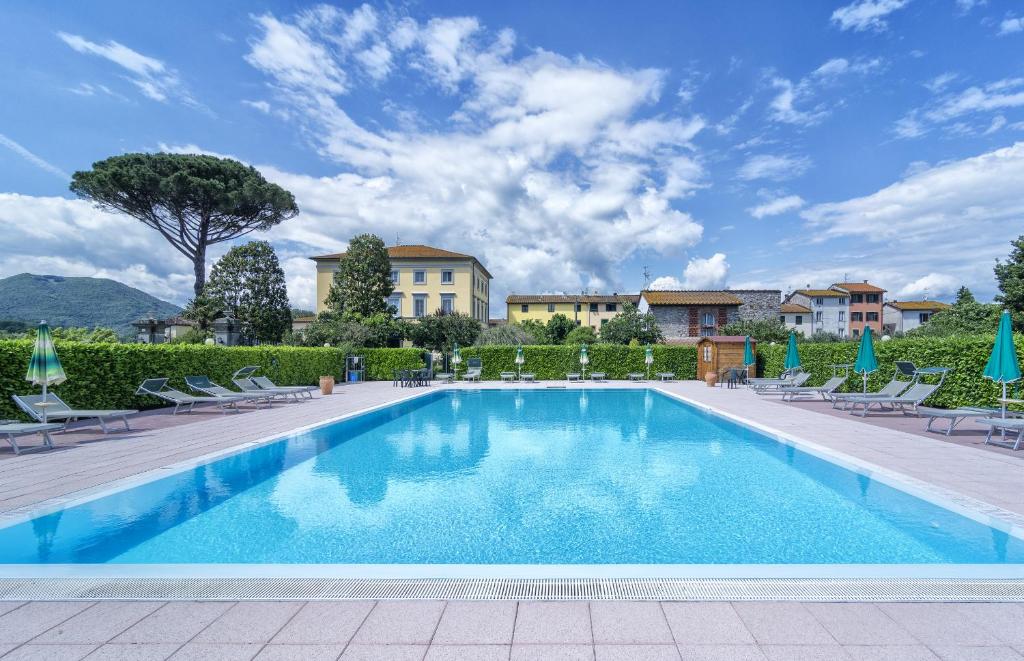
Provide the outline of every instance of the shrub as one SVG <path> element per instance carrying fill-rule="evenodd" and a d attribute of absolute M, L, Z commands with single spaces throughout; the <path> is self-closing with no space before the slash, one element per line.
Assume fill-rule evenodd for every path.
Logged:
<path fill-rule="evenodd" d="M 589 326 L 580 326 L 575 328 L 565 336 L 564 344 L 569 345 L 577 346 L 581 344 L 592 344 L 597 342 L 597 333 Z"/>
<path fill-rule="evenodd" d="M 579 372 L 579 348 L 575 346 L 534 345 L 524 347 L 525 362 L 521 371 L 534 373 L 538 380 L 563 380 L 568 372 Z M 590 361 L 587 370 L 588 374 L 594 371 L 605 372 L 609 379 L 626 379 L 629 372 L 646 372 L 644 347 L 629 347 L 625 345 L 595 344 L 590 347 L 588 353 Z M 681 379 L 696 379 L 696 349 L 692 346 L 654 345 L 654 363 L 651 367 L 651 374 L 658 372 L 673 372 Z M 514 346 L 489 345 L 468 347 L 462 351 L 463 358 L 481 358 L 483 365 L 482 378 L 486 380 L 498 380 L 502 371 L 515 372 L 517 367 L 514 362 L 516 351 Z"/>
<path fill-rule="evenodd" d="M 476 341 L 476 345 L 506 345 L 513 346 L 535 344 L 535 340 L 533 336 L 517 324 L 508 323 L 488 328 L 481 332 Z"/>

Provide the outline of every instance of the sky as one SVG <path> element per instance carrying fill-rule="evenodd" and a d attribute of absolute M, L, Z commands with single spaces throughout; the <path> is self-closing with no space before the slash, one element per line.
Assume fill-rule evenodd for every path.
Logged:
<path fill-rule="evenodd" d="M 538 0 L 503 3 L 441 1 L 324 4 L 268 1 L 70 3 L 45 0 L 7 0 L 0 13 L 0 277 L 24 272 L 113 278 L 180 305 L 192 295 L 192 264 L 135 219 L 104 213 L 68 192 L 70 174 L 108 156 L 133 152 L 209 153 L 238 159 L 294 193 L 301 213 L 272 230 L 247 237 L 271 240 L 283 263 L 293 306 L 311 308 L 315 298 L 313 255 L 341 251 L 353 235 L 371 231 L 391 243 L 423 243 L 474 255 L 493 273 L 491 315 L 504 317 L 506 293 L 634 292 L 642 288 L 793 288 L 867 279 L 888 290 L 888 299 L 950 298 L 965 283 L 982 299 L 996 294 L 992 267 L 1024 230 L 1024 2 L 1004 0 L 839 0 L 589 2 Z M 208 267 L 231 246 L 219 243 L 209 253 Z"/>

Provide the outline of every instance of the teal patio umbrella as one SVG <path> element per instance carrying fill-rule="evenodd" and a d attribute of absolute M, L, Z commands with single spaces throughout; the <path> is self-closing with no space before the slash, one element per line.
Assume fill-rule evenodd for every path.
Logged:
<path fill-rule="evenodd" d="M 749 374 L 749 367 L 756 364 L 756 359 L 753 352 L 750 335 L 746 335 L 744 342 L 744 356 L 743 358 L 744 364 L 748 369 L 748 376 Z"/>
<path fill-rule="evenodd" d="M 34 385 L 41 385 L 43 398 L 43 422 L 46 423 L 46 413 L 47 391 L 49 386 L 63 383 L 67 378 L 56 353 L 51 334 L 47 324 L 43 321 L 38 326 L 36 339 L 28 370 L 25 379 Z"/>
<path fill-rule="evenodd" d="M 1008 310 L 1004 310 L 1001 316 L 993 348 L 983 373 L 983 377 L 1002 384 L 1001 416 L 1005 418 L 1007 393 L 1007 384 L 1021 379 L 1021 373 L 1012 332 L 1011 316 Z"/>
<path fill-rule="evenodd" d="M 873 348 L 872 331 L 871 327 L 865 327 L 861 340 L 856 360 L 854 366 L 854 372 L 862 374 L 863 384 L 863 392 L 866 392 L 866 386 L 868 374 L 877 370 L 878 366 L 877 360 Z"/>
<path fill-rule="evenodd" d="M 456 381 L 457 379 L 457 373 L 458 367 L 462 360 L 460 350 L 458 344 L 454 343 L 453 347 L 452 356 L 452 362 L 454 366 L 453 371 Z"/>
<path fill-rule="evenodd" d="M 652 346 L 648 344 L 645 349 L 645 362 L 647 373 L 647 380 L 650 381 L 650 370 L 654 360 L 653 350 Z"/>
<path fill-rule="evenodd" d="M 521 381 L 521 372 L 522 366 L 525 362 L 523 348 L 521 345 L 517 347 L 514 363 L 518 366 L 517 367 L 518 374 Z"/>
<path fill-rule="evenodd" d="M 784 370 L 789 371 L 800 367 L 801 363 L 797 345 L 795 331 L 790 332 L 784 364 Z"/>
<path fill-rule="evenodd" d="M 587 345 L 585 343 L 581 345 L 579 360 L 582 367 L 582 377 L 585 381 L 585 376 L 586 368 L 589 362 L 588 351 Z"/>

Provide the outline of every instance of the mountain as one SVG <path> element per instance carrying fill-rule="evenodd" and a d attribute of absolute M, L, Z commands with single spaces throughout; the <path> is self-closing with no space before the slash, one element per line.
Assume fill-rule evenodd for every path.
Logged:
<path fill-rule="evenodd" d="M 83 277 L 67 277 L 24 273 L 0 280 L 0 320 L 22 321 L 33 325 L 44 319 L 52 326 L 77 327 L 110 327 L 123 336 L 133 335 L 134 331 L 131 322 L 143 317 L 162 318 L 177 315 L 182 308 L 154 297 L 142 291 L 110 279 Z"/>

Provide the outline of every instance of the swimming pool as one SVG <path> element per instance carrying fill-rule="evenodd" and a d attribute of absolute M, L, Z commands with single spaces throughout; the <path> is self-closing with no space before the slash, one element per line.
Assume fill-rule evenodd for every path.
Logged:
<path fill-rule="evenodd" d="M 652 390 L 480 390 L 438 391 L 360 416 L 314 429 L 0 529 L 0 563 L 158 565 L 284 564 L 467 565 L 735 565 L 1014 564 L 1024 562 L 1024 540 Z"/>

